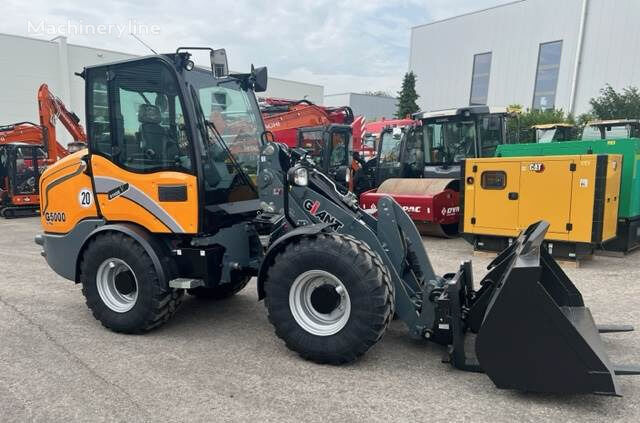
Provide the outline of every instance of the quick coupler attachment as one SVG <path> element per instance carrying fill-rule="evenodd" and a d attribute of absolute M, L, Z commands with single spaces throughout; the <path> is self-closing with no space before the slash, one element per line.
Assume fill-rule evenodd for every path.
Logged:
<path fill-rule="evenodd" d="M 599 333 L 631 331 L 633 327 L 621 325 L 596 325 L 577 288 L 550 255 L 540 247 L 549 225 L 543 221 L 532 225 L 506 250 L 491 263 L 489 273 L 483 278 L 479 291 L 472 290 L 470 264 L 464 264 L 456 275 L 448 281 L 446 290 L 438 300 L 446 305 L 451 331 L 451 343 L 448 348 L 448 361 L 460 369 L 485 372 L 498 388 L 537 392 L 564 393 L 590 393 L 619 396 L 620 392 L 615 375 L 640 375 L 640 367 L 615 365 L 610 362 Z M 469 332 L 476 332 L 475 355 L 465 352 L 465 336 L 469 336 Z"/>

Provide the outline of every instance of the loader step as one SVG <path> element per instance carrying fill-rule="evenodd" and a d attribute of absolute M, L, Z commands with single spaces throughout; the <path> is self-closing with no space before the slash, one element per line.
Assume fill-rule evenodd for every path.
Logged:
<path fill-rule="evenodd" d="M 597 325 L 598 332 L 601 333 L 610 333 L 625 332 L 629 332 L 634 331 L 634 327 L 631 325 Z"/>
<path fill-rule="evenodd" d="M 169 281 L 169 287 L 177 289 L 191 289 L 199 287 L 204 286 L 204 282 L 202 279 L 184 278 L 177 278 Z"/>
<path fill-rule="evenodd" d="M 616 375 L 640 375 L 640 366 L 634 365 L 614 365 L 614 371 Z"/>

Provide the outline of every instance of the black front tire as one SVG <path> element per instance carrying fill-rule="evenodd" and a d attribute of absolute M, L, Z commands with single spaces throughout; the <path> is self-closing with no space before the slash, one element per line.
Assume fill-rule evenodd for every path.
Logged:
<path fill-rule="evenodd" d="M 166 280 L 161 280 L 150 256 L 140 244 L 131 238 L 121 233 L 113 232 L 96 236 L 87 247 L 82 256 L 80 266 L 80 280 L 87 305 L 92 312 L 94 317 L 106 327 L 116 332 L 132 334 L 144 333 L 161 325 L 166 322 L 174 315 L 182 300 L 185 290 L 169 288 Z M 100 265 L 109 259 L 115 259 L 125 263 L 131 270 L 137 282 L 137 297 L 132 308 L 125 312 L 118 312 L 109 307 L 101 296 L 98 289 L 97 275 Z"/>
<path fill-rule="evenodd" d="M 312 237 L 304 237 L 294 240 L 278 254 L 268 270 L 264 286 L 266 295 L 265 300 L 269 318 L 275 329 L 277 336 L 284 340 L 288 348 L 296 352 L 304 358 L 318 363 L 337 364 L 352 362 L 365 353 L 381 339 L 394 314 L 394 291 L 389 275 L 379 256 L 364 243 L 343 235 L 335 234 L 320 234 Z M 311 270 L 326 272 L 336 277 L 347 291 L 350 305 L 350 313 L 345 325 L 336 333 L 325 335 L 314 334 L 302 326 L 292 312 L 291 297 L 290 293 L 297 280 Z"/>

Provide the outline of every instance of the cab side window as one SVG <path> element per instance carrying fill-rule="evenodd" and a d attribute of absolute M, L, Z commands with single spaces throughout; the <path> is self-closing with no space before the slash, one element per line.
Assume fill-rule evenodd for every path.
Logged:
<path fill-rule="evenodd" d="M 103 130 L 98 117 L 102 106 L 101 102 L 102 95 L 97 88 L 92 90 L 93 101 L 90 107 L 94 111 L 92 118 L 92 133 L 98 132 L 103 135 L 93 142 L 94 149 L 108 157 L 115 163 L 129 171 L 146 173 L 164 170 L 191 171 L 192 167 L 191 155 L 177 83 L 171 71 L 162 63 L 150 61 L 129 65 L 115 66 L 109 73 L 108 90 L 107 121 L 111 123 Z M 99 77 L 91 82 L 92 86 L 101 87 Z"/>
<path fill-rule="evenodd" d="M 112 156 L 112 147 L 110 127 L 110 118 L 108 96 L 106 72 L 103 71 L 99 73 L 90 73 L 87 82 L 89 90 L 88 93 L 88 100 L 89 106 L 87 120 L 90 131 L 88 135 L 91 143 L 92 150 L 108 157 Z"/>

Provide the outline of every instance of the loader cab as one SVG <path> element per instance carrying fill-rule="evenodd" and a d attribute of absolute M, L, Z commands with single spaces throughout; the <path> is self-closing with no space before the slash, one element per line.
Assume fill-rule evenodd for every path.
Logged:
<path fill-rule="evenodd" d="M 425 164 L 423 177 L 459 177 L 461 161 L 466 158 L 489 157 L 493 156 L 498 145 L 505 143 L 506 137 L 506 123 L 507 111 L 505 107 L 472 106 L 463 108 L 429 112 L 418 112 L 414 118 L 421 120 L 422 126 L 416 128 L 416 135 L 423 138 Z"/>
<path fill-rule="evenodd" d="M 0 144 L 0 212 L 3 217 L 13 217 L 24 211 L 34 211 L 38 209 L 39 199 L 39 179 L 46 166 L 46 154 L 42 147 L 23 143 Z"/>
<path fill-rule="evenodd" d="M 404 126 L 385 126 L 377 135 L 377 141 L 373 145 L 376 149 L 373 157 L 363 163 L 354 178 L 354 190 L 357 195 L 376 187 L 386 180 L 392 178 L 408 178 L 419 177 L 424 161 L 421 144 L 422 140 L 415 137 L 416 128 L 413 124 Z"/>
<path fill-rule="evenodd" d="M 554 141 L 562 141 L 575 139 L 576 133 L 576 129 L 574 125 L 562 123 L 552 123 L 550 124 L 545 124 L 535 125 L 530 128 L 535 132 L 536 143 L 548 143 Z"/>
<path fill-rule="evenodd" d="M 420 150 L 416 153 L 412 127 L 385 127 L 380 134 L 380 141 L 378 146 L 377 163 L 376 185 L 380 184 L 386 180 L 392 178 L 411 178 L 417 162 L 423 163 Z"/>
<path fill-rule="evenodd" d="M 640 119 L 616 119 L 614 120 L 607 120 L 591 121 L 584 127 L 581 140 L 615 139 L 640 138 Z"/>
<path fill-rule="evenodd" d="M 351 158 L 350 153 L 352 149 L 352 130 L 350 125 L 334 124 L 329 125 L 303 128 L 298 129 L 298 147 L 305 149 L 308 153 L 310 158 L 320 170 L 328 175 L 341 186 L 346 187 L 348 183 L 347 176 Z"/>
<path fill-rule="evenodd" d="M 222 76 L 223 72 L 195 67 L 189 53 L 178 50 L 175 54 L 158 55 L 86 68 L 83 74 L 86 81 L 86 112 L 93 183 L 100 213 L 108 220 L 120 220 L 125 212 L 132 214 L 127 218 L 153 232 L 168 233 L 209 233 L 254 213 L 258 210 L 256 180 L 260 138 L 264 128 L 253 89 L 266 89 L 266 68 L 254 70 L 249 74 Z"/>

